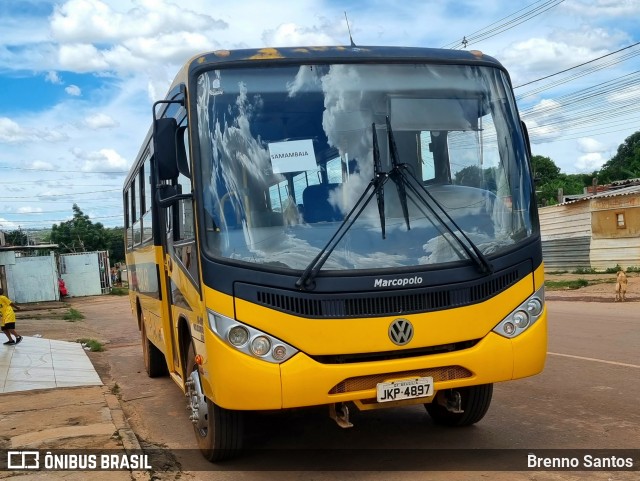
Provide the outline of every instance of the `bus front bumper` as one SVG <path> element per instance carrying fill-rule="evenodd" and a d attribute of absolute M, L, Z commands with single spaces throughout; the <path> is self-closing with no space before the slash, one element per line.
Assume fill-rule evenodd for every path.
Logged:
<path fill-rule="evenodd" d="M 507 339 L 492 331 L 471 348 L 454 352 L 393 360 L 336 364 L 322 364 L 301 352 L 282 364 L 275 364 L 256 359 L 234 350 L 210 333 L 211 341 L 217 345 L 208 351 L 207 361 L 204 365 L 203 390 L 218 405 L 227 409 L 246 410 L 267 410 L 302 407 L 353 401 L 376 402 L 376 383 L 427 376 L 434 377 L 434 391 L 505 381 L 535 375 L 543 370 L 546 356 L 547 326 L 546 308 L 538 321 L 515 339 Z"/>

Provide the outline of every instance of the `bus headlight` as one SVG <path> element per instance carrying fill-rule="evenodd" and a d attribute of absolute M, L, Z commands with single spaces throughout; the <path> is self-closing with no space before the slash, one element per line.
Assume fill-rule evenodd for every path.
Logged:
<path fill-rule="evenodd" d="M 502 320 L 493 330 L 493 331 L 502 336 L 509 338 L 513 338 L 519 335 L 526 330 L 537 321 L 542 314 L 544 309 L 544 287 L 542 287 Z"/>
<path fill-rule="evenodd" d="M 296 354 L 298 350 L 277 338 L 231 318 L 222 315 L 213 311 L 209 310 L 208 314 L 209 326 L 212 332 L 227 344 L 238 350 L 252 357 L 274 363 L 282 363 Z"/>
<path fill-rule="evenodd" d="M 246 344 L 249 338 L 249 332 L 245 327 L 241 326 L 233 326 L 228 332 L 228 339 L 230 343 L 236 347 L 242 346 Z"/>
<path fill-rule="evenodd" d="M 268 354 L 271 346 L 271 343 L 267 337 L 262 335 L 254 338 L 251 343 L 251 350 L 254 355 L 259 357 L 263 357 Z"/>

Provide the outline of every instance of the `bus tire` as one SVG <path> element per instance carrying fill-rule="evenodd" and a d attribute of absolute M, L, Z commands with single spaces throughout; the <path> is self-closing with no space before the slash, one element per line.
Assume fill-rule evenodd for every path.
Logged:
<path fill-rule="evenodd" d="M 243 434 L 243 420 L 241 411 L 229 410 L 218 406 L 204 395 L 201 388 L 199 371 L 195 359 L 195 351 L 192 343 L 188 352 L 188 375 L 187 384 L 185 388 L 186 392 L 188 409 L 191 413 L 191 419 L 199 448 L 203 456 L 211 462 L 217 462 L 235 457 L 242 450 Z"/>
<path fill-rule="evenodd" d="M 491 402 L 493 390 L 493 384 L 485 384 L 483 385 L 473 386 L 455 389 L 461 394 L 461 403 L 462 413 L 453 413 L 449 411 L 443 406 L 435 402 L 425 404 L 425 408 L 435 424 L 449 426 L 468 426 L 477 423 L 484 417 L 488 410 Z"/>
<path fill-rule="evenodd" d="M 153 378 L 162 376 L 167 374 L 168 372 L 165 356 L 148 338 L 146 334 L 146 328 L 143 320 L 141 323 L 141 332 L 143 355 L 145 369 L 149 377 Z"/>

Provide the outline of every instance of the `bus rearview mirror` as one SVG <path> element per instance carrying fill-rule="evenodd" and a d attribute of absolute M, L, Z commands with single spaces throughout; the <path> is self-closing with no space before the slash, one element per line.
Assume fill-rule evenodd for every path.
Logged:
<path fill-rule="evenodd" d="M 177 123 L 174 118 L 160 118 L 154 120 L 154 157 L 160 181 L 176 179 L 179 173 L 176 151 L 176 141 Z"/>

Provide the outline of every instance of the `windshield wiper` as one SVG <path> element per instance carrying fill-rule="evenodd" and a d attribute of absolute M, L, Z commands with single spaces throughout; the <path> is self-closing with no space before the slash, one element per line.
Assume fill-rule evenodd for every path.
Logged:
<path fill-rule="evenodd" d="M 409 228 L 406 187 L 427 207 L 440 224 L 476 264 L 482 273 L 488 274 L 493 272 L 493 267 L 486 257 L 449 214 L 444 207 L 425 187 L 408 168 L 407 164 L 400 163 L 389 117 L 387 115 L 386 122 L 393 168 L 389 176 L 396 184 L 407 226 Z M 448 224 L 433 206 L 434 204 L 444 215 L 449 222 Z M 431 202 L 429 202 L 422 194 L 426 194 Z M 415 205 L 420 208 L 416 201 L 412 198 Z M 465 239 L 456 234 L 455 230 Z"/>
<path fill-rule="evenodd" d="M 375 123 L 372 123 L 372 133 L 373 153 L 374 175 L 374 179 L 379 177 L 382 172 L 381 167 L 381 162 L 376 130 Z M 376 196 L 381 226 L 382 239 L 386 239 L 386 234 L 384 204 L 384 188 L 380 188 L 376 190 Z"/>
<path fill-rule="evenodd" d="M 400 169 L 401 165 L 399 162 L 399 157 L 393 133 L 390 122 L 389 116 L 386 116 L 386 122 L 388 137 L 388 141 L 392 164 L 392 169 L 389 174 L 390 177 L 396 185 L 404 218 L 407 226 L 407 230 L 410 230 L 410 225 L 407 201 L 407 196 L 405 187 L 405 183 L 402 177 L 402 172 Z"/>
<path fill-rule="evenodd" d="M 307 290 L 313 290 L 315 287 L 314 279 L 333 251 L 361 214 L 374 196 L 376 194 L 381 223 L 383 239 L 385 235 L 384 210 L 384 185 L 389 178 L 387 173 L 381 171 L 381 164 L 376 132 L 375 128 L 375 124 L 372 124 L 373 158 L 374 173 L 373 177 L 360 197 L 352 208 L 347 214 L 336 231 L 326 244 L 305 269 L 300 278 L 296 281 L 295 286 L 300 289 Z"/>

